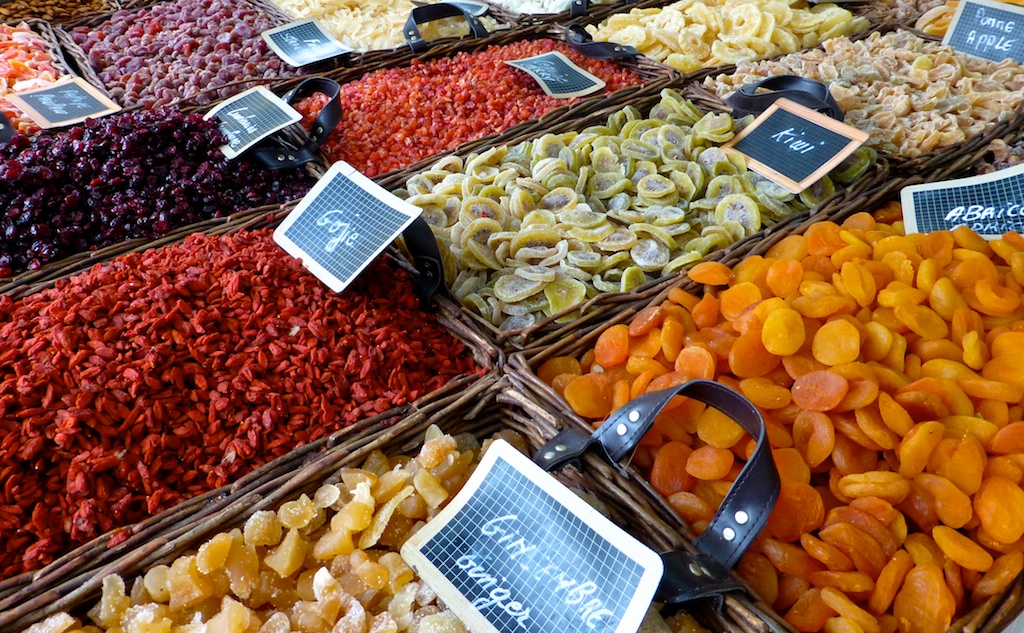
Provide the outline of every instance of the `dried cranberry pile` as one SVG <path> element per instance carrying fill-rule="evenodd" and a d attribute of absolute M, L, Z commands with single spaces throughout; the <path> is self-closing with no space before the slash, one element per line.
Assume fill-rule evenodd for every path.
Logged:
<path fill-rule="evenodd" d="M 138 11 L 117 11 L 106 21 L 95 27 L 77 27 L 71 32 L 74 40 L 88 56 L 89 62 L 115 100 L 126 106 L 142 104 L 148 106 L 164 105 L 243 79 L 284 77 L 296 73 L 270 51 L 259 34 L 276 25 L 269 17 L 244 0 L 176 0 Z M 205 94 L 195 99 L 198 104 L 205 104 L 242 90 L 237 86 L 217 94 Z"/>
<path fill-rule="evenodd" d="M 489 47 L 482 51 L 422 62 L 414 59 L 410 66 L 376 71 L 342 87 L 341 100 L 344 112 L 342 121 L 324 150 L 331 161 L 344 160 L 371 177 L 403 168 L 441 152 L 453 149 L 463 143 L 506 130 L 520 123 L 537 118 L 558 107 L 574 103 L 580 99 L 558 99 L 548 96 L 528 74 L 503 63 L 554 51 L 562 52 L 577 65 L 605 81 L 607 85 L 599 95 L 642 83 L 639 76 L 612 62 L 595 60 L 577 53 L 561 42 L 549 38 Z M 303 124 L 309 125 L 326 101 L 326 96 L 318 94 L 300 102 L 295 109 L 307 116 Z"/>
<path fill-rule="evenodd" d="M 137 237 L 156 238 L 176 228 L 251 207 L 288 201 L 303 196 L 314 183 L 304 170 L 270 171 L 244 160 L 228 161 L 219 149 L 226 141 L 215 124 L 197 115 L 162 109 L 124 113 L 86 122 L 67 130 L 31 138 L 20 135 L 0 147 L 0 278 L 70 255 Z"/>

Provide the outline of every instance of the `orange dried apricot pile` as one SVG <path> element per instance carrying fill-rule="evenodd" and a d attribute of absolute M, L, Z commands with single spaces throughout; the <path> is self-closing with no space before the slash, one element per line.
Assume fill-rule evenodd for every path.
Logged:
<path fill-rule="evenodd" d="M 820 221 L 801 235 L 785 236 L 762 256 L 751 256 L 732 268 L 710 261 L 691 268 L 689 279 L 705 287 L 702 297 L 674 287 L 661 302 L 641 310 L 630 323 L 608 326 L 581 359 L 553 358 L 538 370 L 578 413 L 596 423 L 639 394 L 709 377 L 744 394 L 763 414 L 782 485 L 779 501 L 763 533 L 738 565 L 738 573 L 799 632 L 934 633 L 945 631 L 955 618 L 1006 589 L 1024 568 L 1024 353 L 1024 237 L 1013 232 L 988 243 L 970 230 L 904 235 L 896 204 L 871 215 L 860 213 L 840 224 Z M 633 457 L 653 486 L 697 534 L 704 530 L 754 447 L 754 440 L 728 417 L 691 399 L 676 397 L 659 416 Z"/>

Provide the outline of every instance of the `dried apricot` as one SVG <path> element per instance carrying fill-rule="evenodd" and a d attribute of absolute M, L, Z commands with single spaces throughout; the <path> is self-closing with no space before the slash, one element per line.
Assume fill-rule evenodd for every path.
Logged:
<path fill-rule="evenodd" d="M 865 633 L 880 633 L 878 622 L 874 615 L 857 606 L 853 601 L 836 588 L 832 587 L 824 587 L 822 591 L 822 600 L 831 608 L 843 617 L 854 622 Z"/>
<path fill-rule="evenodd" d="M 955 601 L 945 582 L 942 569 L 934 565 L 916 566 L 908 573 L 900 590 L 894 600 L 893 613 L 897 620 L 901 633 L 943 633 L 948 629 L 955 613 Z"/>
<path fill-rule="evenodd" d="M 760 599 L 767 604 L 774 604 L 779 594 L 778 573 L 772 564 L 764 555 L 752 552 L 747 552 L 741 558 L 736 568 L 737 574 L 748 583 Z"/>
<path fill-rule="evenodd" d="M 1002 477 L 994 476 L 984 480 L 981 487 L 973 499 L 973 507 L 979 518 L 983 529 L 996 541 L 1007 544 L 1017 542 L 1024 534 L 1024 492 L 1019 485 Z"/>
<path fill-rule="evenodd" d="M 745 378 L 764 376 L 777 367 L 781 361 L 779 357 L 770 353 L 763 344 L 761 332 L 757 331 L 749 331 L 739 336 L 733 343 L 729 351 L 728 360 L 730 370 L 736 377 Z"/>
<path fill-rule="evenodd" d="M 804 271 L 799 262 L 791 259 L 778 259 L 769 266 L 766 275 L 766 282 L 769 288 L 776 297 L 785 298 L 795 294 L 803 277 Z"/>
<path fill-rule="evenodd" d="M 879 575 L 868 601 L 868 610 L 876 615 L 880 615 L 888 610 L 906 576 L 915 565 L 911 555 L 904 550 L 898 550 L 882 570 Z"/>
<path fill-rule="evenodd" d="M 717 361 L 713 353 L 704 346 L 687 346 L 679 352 L 674 364 L 675 371 L 684 374 L 690 379 L 714 379 L 716 371 Z"/>
<path fill-rule="evenodd" d="M 954 529 L 943 525 L 939 525 L 932 529 L 932 536 L 935 542 L 942 550 L 945 555 L 962 567 L 976 571 L 985 572 L 989 570 L 994 562 L 992 556 L 985 549 Z"/>
<path fill-rule="evenodd" d="M 816 489 L 807 484 L 796 484 L 786 483 L 781 486 L 779 497 L 767 523 L 767 531 L 780 541 L 793 542 L 799 540 L 802 536 L 820 527 L 824 518 L 824 508 L 821 496 Z"/>
<path fill-rule="evenodd" d="M 941 522 L 952 528 L 960 528 L 967 524 L 973 515 L 971 499 L 949 480 L 942 476 L 930 473 L 922 473 L 914 477 L 914 482 L 929 492 L 933 498 L 936 515 Z"/>
<path fill-rule="evenodd" d="M 716 262 L 700 262 L 692 267 L 688 273 L 689 279 L 700 284 L 716 286 L 727 286 L 734 278 L 733 271 L 723 264 Z"/>
<path fill-rule="evenodd" d="M 793 424 L 792 430 L 794 446 L 800 453 L 809 467 L 817 467 L 831 455 L 835 446 L 835 430 L 832 422 L 826 413 L 810 411 L 801 411 L 797 416 Z"/>
<path fill-rule="evenodd" d="M 648 333 L 655 328 L 661 325 L 665 315 L 664 311 L 660 305 L 650 306 L 643 309 L 635 315 L 628 326 L 628 332 L 630 336 L 637 337 L 644 335 Z"/>
<path fill-rule="evenodd" d="M 692 452 L 691 448 L 685 444 L 677 441 L 669 441 L 658 448 L 654 458 L 653 466 L 650 472 L 649 480 L 652 486 L 659 494 L 666 496 L 689 490 L 693 483 L 693 477 L 686 472 L 686 462 Z"/>
<path fill-rule="evenodd" d="M 734 455 L 730 450 L 709 446 L 703 446 L 690 453 L 685 466 L 686 472 L 698 479 L 705 480 L 720 480 L 727 475 L 734 462 Z"/>
<path fill-rule="evenodd" d="M 623 324 L 616 324 L 602 332 L 595 345 L 595 361 L 600 365 L 605 368 L 620 364 L 626 361 L 630 350 L 629 327 Z"/>
<path fill-rule="evenodd" d="M 828 411 L 836 407 L 849 390 L 849 385 L 846 379 L 830 371 L 813 371 L 797 377 L 792 387 L 793 401 L 803 409 L 810 411 Z"/>
<path fill-rule="evenodd" d="M 972 594 L 972 604 L 977 604 L 1005 589 L 1024 569 L 1024 553 L 1018 551 L 1005 554 L 996 558 L 991 567 L 974 587 Z"/>
<path fill-rule="evenodd" d="M 827 621 L 836 615 L 835 611 L 824 602 L 821 597 L 821 588 L 812 588 L 798 598 L 796 602 L 784 616 L 785 620 L 798 631 L 805 633 L 815 633 L 823 629 Z"/>
<path fill-rule="evenodd" d="M 591 373 L 579 376 L 566 385 L 564 393 L 565 399 L 577 414 L 583 417 L 593 419 L 601 419 L 608 415 L 612 406 L 612 386 L 604 375 Z"/>
<path fill-rule="evenodd" d="M 916 424 L 903 438 L 897 448 L 897 455 L 900 461 L 899 474 L 906 478 L 911 479 L 923 472 L 934 449 L 943 438 L 944 428 L 942 423 L 935 421 Z"/>
<path fill-rule="evenodd" d="M 726 449 L 731 448 L 747 434 L 743 428 L 724 413 L 712 407 L 707 407 L 701 415 L 697 423 L 697 434 L 700 439 L 710 446 Z"/>

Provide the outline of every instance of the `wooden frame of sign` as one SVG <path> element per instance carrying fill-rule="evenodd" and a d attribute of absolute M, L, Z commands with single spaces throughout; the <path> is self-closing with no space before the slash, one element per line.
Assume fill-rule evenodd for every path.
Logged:
<path fill-rule="evenodd" d="M 122 108 L 95 87 L 80 77 L 74 77 L 39 89 L 20 92 L 7 95 L 7 99 L 31 118 L 41 127 L 46 129 L 69 126 L 83 121 L 88 118 L 95 118 L 118 112 Z M 47 113 L 35 106 L 35 101 L 49 94 L 61 91 L 70 86 L 85 93 L 87 97 L 95 101 L 102 108 L 93 110 L 86 114 L 77 114 L 73 115 L 69 112 L 64 118 L 51 118 L 52 113 Z"/>
<path fill-rule="evenodd" d="M 869 135 L 865 132 L 787 99 L 781 97 L 762 113 L 754 122 L 721 147 L 727 151 L 734 151 L 743 155 L 752 169 L 782 186 L 792 193 L 799 193 L 819 180 L 866 141 Z M 812 124 L 849 140 L 838 152 L 812 172 L 798 181 L 782 173 L 770 165 L 746 154 L 741 147 L 735 147 L 749 137 L 755 136 L 772 117 L 779 111 L 790 113 Z"/>
<path fill-rule="evenodd" d="M 959 3 L 942 40 L 943 46 L 952 46 L 959 52 L 998 63 L 1008 58 L 1018 62 L 1024 61 L 1024 44 L 1020 35 L 1024 27 L 1024 7 L 1007 3 L 990 0 L 964 0 Z M 967 12 L 977 10 L 974 14 Z"/>

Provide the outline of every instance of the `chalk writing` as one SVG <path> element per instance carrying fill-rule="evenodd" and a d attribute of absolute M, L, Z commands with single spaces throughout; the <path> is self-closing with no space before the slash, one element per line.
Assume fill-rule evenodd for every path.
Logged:
<path fill-rule="evenodd" d="M 333 253 L 339 245 L 343 244 L 349 247 L 354 246 L 356 242 L 359 238 L 359 234 L 352 230 L 351 224 L 342 220 L 345 215 L 345 211 L 335 210 L 331 210 L 326 213 L 317 220 L 317 226 L 328 226 L 327 232 L 330 234 L 339 233 L 325 244 L 324 250 L 329 253 Z M 356 213 L 352 218 L 357 220 L 360 216 Z"/>

